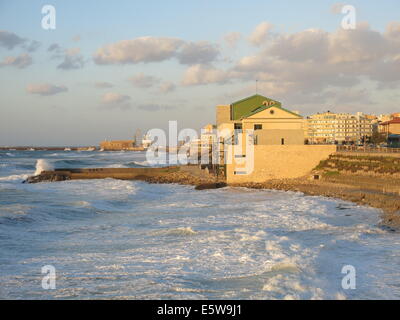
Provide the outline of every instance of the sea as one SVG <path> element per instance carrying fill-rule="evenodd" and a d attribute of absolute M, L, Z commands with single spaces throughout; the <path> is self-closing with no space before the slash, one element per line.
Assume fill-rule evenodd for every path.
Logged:
<path fill-rule="evenodd" d="M 144 152 L 61 151 L 8 151 L 0 151 L 0 299 L 400 299 L 400 234 L 381 225 L 379 210 L 343 201 L 293 192 L 228 187 L 219 189 L 196 191 L 194 187 L 174 184 L 150 184 L 140 181 L 126 181 L 110 179 L 55 182 L 51 183 L 23 184 L 23 180 L 45 165 L 50 168 L 131 167 L 149 167 Z"/>

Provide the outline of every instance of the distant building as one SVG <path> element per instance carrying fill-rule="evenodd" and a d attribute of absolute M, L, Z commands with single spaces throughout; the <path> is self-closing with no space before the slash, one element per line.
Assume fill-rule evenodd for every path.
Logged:
<path fill-rule="evenodd" d="M 109 141 L 105 140 L 107 141 L 102 141 L 100 144 L 100 148 L 104 150 L 116 151 L 119 150 L 131 150 L 135 148 L 135 140 L 117 140 Z"/>
<path fill-rule="evenodd" d="M 374 123 L 377 120 L 375 116 L 363 114 L 362 112 L 357 112 L 355 115 L 346 113 L 333 113 L 328 111 L 323 113 L 318 113 L 310 116 L 305 119 L 304 127 L 305 131 L 305 136 L 309 143 L 313 144 L 328 143 L 334 143 L 353 142 L 360 143 L 367 137 L 371 137 L 373 133 Z"/>
<path fill-rule="evenodd" d="M 395 118 L 393 119 L 388 121 L 382 122 L 379 125 L 379 132 L 386 135 L 395 134 L 399 135 L 400 133 L 400 118 Z"/>

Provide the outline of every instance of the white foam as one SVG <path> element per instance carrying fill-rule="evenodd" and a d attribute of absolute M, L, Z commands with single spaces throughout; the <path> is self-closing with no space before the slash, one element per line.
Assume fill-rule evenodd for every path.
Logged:
<path fill-rule="evenodd" d="M 18 175 L 12 175 L 4 177 L 0 177 L 0 181 L 10 181 L 23 180 L 27 179 L 29 175 L 27 174 L 22 174 Z"/>
<path fill-rule="evenodd" d="M 54 169 L 54 166 L 52 165 L 44 159 L 38 159 L 36 163 L 36 170 L 34 174 L 35 175 L 39 175 L 41 172 L 46 171 L 50 171 Z"/>

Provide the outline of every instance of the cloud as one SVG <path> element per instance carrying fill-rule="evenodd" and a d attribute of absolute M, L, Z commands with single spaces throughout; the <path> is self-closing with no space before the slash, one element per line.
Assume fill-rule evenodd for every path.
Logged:
<path fill-rule="evenodd" d="M 182 48 L 177 57 L 180 63 L 189 65 L 198 64 L 202 64 L 209 63 L 215 60 L 219 54 L 219 51 L 216 46 L 206 41 L 201 41 L 195 43 L 193 42 L 185 43 Z"/>
<path fill-rule="evenodd" d="M 384 32 L 379 32 L 370 28 L 367 23 L 359 23 L 355 30 L 345 30 L 341 28 L 332 32 L 315 29 L 310 29 L 294 33 L 276 33 L 265 41 L 257 41 L 259 48 L 255 53 L 240 58 L 230 67 L 224 68 L 201 64 L 189 67 L 184 74 L 182 84 L 189 85 L 224 84 L 229 83 L 240 83 L 243 90 L 240 95 L 255 93 L 255 80 L 258 79 L 258 90 L 286 104 L 305 105 L 317 108 L 328 103 L 357 107 L 372 108 L 373 102 L 379 95 L 377 89 L 395 89 L 400 87 L 400 22 L 390 22 Z M 361 88 L 370 88 L 365 91 Z"/>
<path fill-rule="evenodd" d="M 400 41 L 400 22 L 394 21 L 389 23 L 388 23 L 385 34 L 388 38 L 394 41 Z"/>
<path fill-rule="evenodd" d="M 7 48 L 5 49 L 11 50 L 17 47 L 19 47 L 29 52 L 33 52 L 37 50 L 41 45 L 41 43 L 35 40 L 31 40 L 31 41 L 25 38 L 20 37 L 14 33 L 4 30 L 0 30 L 0 47 Z"/>
<path fill-rule="evenodd" d="M 131 97 L 127 95 L 123 95 L 118 93 L 112 92 L 106 92 L 102 97 L 102 99 L 103 107 L 110 108 L 117 108 L 122 110 L 126 110 L 131 108 L 130 101 L 131 101 Z"/>
<path fill-rule="evenodd" d="M 18 56 L 11 56 L 7 57 L 2 61 L 4 62 L 0 62 L 0 67 L 8 66 L 12 66 L 21 69 L 25 68 L 32 64 L 32 59 L 30 55 L 26 53 L 25 53 Z"/>
<path fill-rule="evenodd" d="M 108 82 L 96 82 L 95 85 L 96 88 L 109 88 L 113 87 L 113 84 L 112 84 Z"/>
<path fill-rule="evenodd" d="M 170 82 L 164 82 L 160 84 L 159 88 L 161 93 L 165 93 L 163 94 L 169 93 L 175 91 L 176 87 L 174 83 Z"/>
<path fill-rule="evenodd" d="M 41 45 L 41 43 L 35 40 L 33 40 L 27 44 L 24 44 L 22 47 L 29 52 L 33 52 L 37 50 Z"/>
<path fill-rule="evenodd" d="M 279 36 L 271 42 L 271 45 L 266 53 L 284 60 L 295 61 L 304 61 L 313 60 L 318 61 L 325 60 L 327 57 L 329 46 L 329 41 L 328 34 L 322 30 L 314 29 L 310 29 L 305 31 L 293 34 Z"/>
<path fill-rule="evenodd" d="M 231 32 L 227 34 L 224 37 L 225 42 L 227 43 L 230 48 L 235 48 L 237 44 L 241 37 L 241 33 L 237 32 Z"/>
<path fill-rule="evenodd" d="M 158 62 L 164 61 L 175 58 L 182 64 L 191 65 L 201 63 L 209 63 L 215 60 L 219 54 L 219 49 L 214 45 L 207 41 L 189 42 L 177 38 L 155 37 L 149 37 L 142 37 L 129 40 L 124 40 L 111 44 L 106 45 L 100 48 L 94 53 L 93 58 L 96 64 L 102 65 L 111 64 L 132 64 Z"/>
<path fill-rule="evenodd" d="M 66 49 L 64 52 L 63 57 L 63 61 L 56 67 L 59 69 L 68 70 L 75 69 L 79 69 L 83 68 L 84 64 L 85 64 L 83 56 L 80 53 L 80 49 L 78 48 L 72 48 L 70 49 Z"/>
<path fill-rule="evenodd" d="M 56 43 L 54 43 L 50 45 L 47 50 L 50 52 L 53 52 L 60 53 L 64 50 L 62 48 L 59 44 Z"/>
<path fill-rule="evenodd" d="M 264 42 L 268 37 L 270 31 L 273 27 L 273 25 L 267 22 L 261 22 L 255 29 L 251 34 L 249 38 L 250 43 L 251 43 L 256 46 L 261 46 Z"/>
<path fill-rule="evenodd" d="M 36 94 L 44 96 L 48 96 L 57 94 L 63 92 L 67 92 L 68 88 L 64 86 L 60 86 L 48 84 L 29 84 L 27 87 L 27 92 L 32 94 Z"/>
<path fill-rule="evenodd" d="M 83 68 L 85 64 L 85 60 L 83 56 L 80 52 L 80 48 L 72 48 L 66 49 L 62 47 L 57 43 L 53 43 L 48 47 L 47 51 L 52 53 L 51 59 L 60 60 L 62 61 L 57 65 L 57 69 L 68 70 L 79 69 Z"/>
<path fill-rule="evenodd" d="M 28 40 L 25 39 L 20 37 L 14 33 L 6 31 L 7 30 L 0 30 L 0 46 L 9 50 L 14 49 L 14 48 L 23 44 Z"/>
<path fill-rule="evenodd" d="M 152 87 L 156 84 L 160 82 L 160 79 L 157 78 L 152 76 L 146 75 L 142 73 L 140 73 L 130 78 L 129 79 L 133 86 L 140 88 L 148 88 Z"/>
<path fill-rule="evenodd" d="M 110 44 L 98 49 L 93 57 L 96 64 L 117 64 L 138 63 L 143 62 L 145 63 L 163 61 L 172 58 L 176 53 L 178 49 L 183 43 L 183 41 L 179 39 L 173 38 L 140 37 L 132 40 L 125 40 Z"/>
<path fill-rule="evenodd" d="M 198 64 L 190 67 L 185 72 L 182 82 L 183 85 L 199 85 L 215 83 L 225 83 L 229 81 L 229 73 L 215 68 L 211 66 L 203 65 Z"/>

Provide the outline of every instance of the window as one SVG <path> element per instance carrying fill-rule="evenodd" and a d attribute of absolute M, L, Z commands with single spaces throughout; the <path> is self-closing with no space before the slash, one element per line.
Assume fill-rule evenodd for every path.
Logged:
<path fill-rule="evenodd" d="M 284 138 L 281 138 L 281 145 L 284 145 L 285 143 Z"/>
<path fill-rule="evenodd" d="M 234 171 L 234 175 L 245 175 L 248 173 L 245 171 Z"/>
<path fill-rule="evenodd" d="M 240 123 L 235 123 L 234 126 L 234 130 L 240 130 L 241 132 L 242 128 L 242 124 Z"/>
<path fill-rule="evenodd" d="M 253 143 L 254 145 L 258 145 L 258 137 L 256 134 L 254 137 Z"/>
<path fill-rule="evenodd" d="M 262 124 L 255 124 L 254 126 L 254 130 L 262 130 Z"/>
<path fill-rule="evenodd" d="M 270 110 L 270 114 L 273 115 L 274 114 L 274 110 Z"/>

